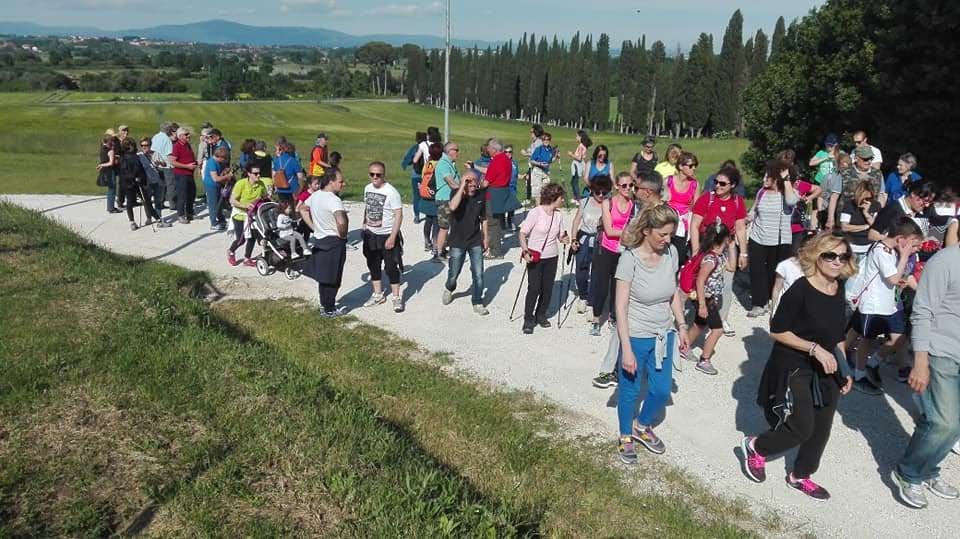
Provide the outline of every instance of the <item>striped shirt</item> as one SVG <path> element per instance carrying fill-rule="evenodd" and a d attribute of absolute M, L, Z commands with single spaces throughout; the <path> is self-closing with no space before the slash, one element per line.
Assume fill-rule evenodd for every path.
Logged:
<path fill-rule="evenodd" d="M 792 243 L 791 220 L 792 210 L 798 199 L 796 194 L 784 204 L 784 198 L 779 192 L 772 190 L 766 190 L 759 193 L 754 203 L 753 214 L 753 221 L 750 231 L 750 239 L 756 243 L 765 246 L 773 246 Z"/>

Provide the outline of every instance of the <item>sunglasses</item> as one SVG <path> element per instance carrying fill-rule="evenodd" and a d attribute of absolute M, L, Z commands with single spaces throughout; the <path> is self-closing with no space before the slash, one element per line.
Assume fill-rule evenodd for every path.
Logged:
<path fill-rule="evenodd" d="M 248 174 L 250 176 L 259 176 L 260 174 L 260 172 L 249 171 Z"/>
<path fill-rule="evenodd" d="M 685 166 L 689 168 L 697 168 L 697 165 L 692 163 L 686 163 L 680 166 Z"/>
<path fill-rule="evenodd" d="M 140 147 L 143 148 L 149 148 L 152 147 L 148 144 L 141 144 Z"/>
<path fill-rule="evenodd" d="M 715 185 L 721 187 L 725 187 L 731 185 L 731 183 L 727 181 L 717 181 L 716 180 Z"/>
<path fill-rule="evenodd" d="M 378 178 L 383 177 L 384 174 L 382 173 L 370 172 L 368 173 L 371 178 Z"/>
<path fill-rule="evenodd" d="M 648 151 L 653 150 L 654 146 L 651 146 L 647 145 L 649 146 L 644 146 L 643 148 Z"/>
<path fill-rule="evenodd" d="M 618 187 L 621 188 L 632 188 L 634 187 L 632 183 L 628 183 L 626 184 L 618 184 Z"/>
<path fill-rule="evenodd" d="M 595 196 L 606 196 L 609 192 L 610 191 L 600 190 L 595 190 L 591 193 Z"/>
<path fill-rule="evenodd" d="M 839 260 L 840 262 L 844 263 L 848 262 L 852 259 L 852 255 L 848 252 L 846 252 L 841 254 L 831 251 L 820 253 L 819 258 L 826 262 L 835 262 Z"/>

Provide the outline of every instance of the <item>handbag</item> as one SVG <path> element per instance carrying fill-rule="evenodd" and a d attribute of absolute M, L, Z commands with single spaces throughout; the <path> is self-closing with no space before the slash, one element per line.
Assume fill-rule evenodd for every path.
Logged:
<path fill-rule="evenodd" d="M 281 161 L 281 166 L 277 170 L 273 172 L 272 177 L 274 186 L 279 189 L 285 189 L 289 188 L 290 184 L 285 172 L 285 165 Z"/>
<path fill-rule="evenodd" d="M 103 170 L 98 173 L 96 181 L 96 185 L 100 187 L 106 187 L 109 185 L 109 181 L 107 175 L 112 172 Z"/>
<path fill-rule="evenodd" d="M 537 263 L 541 260 L 542 256 L 542 252 L 545 248 L 552 228 L 552 223 L 556 214 L 552 213 L 547 233 L 545 236 L 543 244 L 540 251 L 531 249 L 527 249 L 530 257 L 530 263 Z"/>

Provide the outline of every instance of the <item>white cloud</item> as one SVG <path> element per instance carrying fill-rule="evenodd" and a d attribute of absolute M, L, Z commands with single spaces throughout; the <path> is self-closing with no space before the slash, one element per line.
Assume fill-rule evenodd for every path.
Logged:
<path fill-rule="evenodd" d="M 123 9 L 141 7 L 149 5 L 149 0 L 35 0 L 35 4 L 47 5 L 52 8 L 64 10 L 89 10 L 112 9 Z"/>
<path fill-rule="evenodd" d="M 435 1 L 428 4 L 400 4 L 392 3 L 380 6 L 367 10 L 366 14 L 372 16 L 419 17 L 420 16 L 437 14 L 442 11 L 442 5 L 440 1 Z"/>

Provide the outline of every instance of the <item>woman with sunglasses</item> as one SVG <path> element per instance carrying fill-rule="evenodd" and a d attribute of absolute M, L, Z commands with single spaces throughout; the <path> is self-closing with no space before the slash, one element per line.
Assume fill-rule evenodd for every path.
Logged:
<path fill-rule="evenodd" d="M 611 322 L 615 319 L 615 308 L 613 298 L 610 294 L 614 284 L 614 277 L 621 251 L 620 236 L 633 214 L 635 204 L 633 198 L 634 181 L 629 172 L 622 172 L 615 178 L 615 195 L 602 201 L 602 217 L 599 235 L 599 245 L 594 252 L 589 286 L 593 317 L 590 335 L 600 336 L 600 321 L 608 295 L 611 299 L 609 311 Z"/>
<path fill-rule="evenodd" d="M 700 195 L 700 189 L 698 181 L 694 176 L 698 163 L 696 156 L 688 152 L 682 152 L 677 160 L 678 166 L 676 175 L 667 177 L 666 185 L 667 189 L 667 204 L 677 212 L 680 218 L 677 230 L 673 237 L 673 243 L 677 248 L 680 259 L 681 267 L 685 262 L 688 256 L 688 232 L 691 220 L 691 210 L 694 203 Z"/>
<path fill-rule="evenodd" d="M 612 188 L 612 180 L 606 176 L 596 176 L 591 185 L 590 196 L 582 199 L 573 220 L 571 228 L 573 239 L 570 249 L 576 253 L 575 272 L 578 293 L 577 314 L 584 314 L 589 303 L 589 284 L 591 264 L 596 245 L 596 238 L 602 217 L 602 209 L 603 203 Z"/>
<path fill-rule="evenodd" d="M 774 345 L 761 377 L 757 403 L 761 406 L 771 429 L 757 436 L 745 436 L 741 443 L 741 456 L 745 473 L 752 481 L 762 482 L 766 479 L 765 468 L 766 458 L 798 448 L 792 471 L 786 477 L 787 485 L 817 500 L 827 500 L 830 496 L 827 490 L 810 479 L 817 470 L 829 437 L 839 397 L 848 393 L 852 385 L 845 358 L 844 331 L 846 327 L 844 281 L 858 271 L 848 243 L 843 237 L 823 233 L 805 243 L 798 256 L 804 275 L 787 290 L 779 304 L 770 326 Z"/>
<path fill-rule="evenodd" d="M 585 167 L 586 171 L 584 188 L 580 196 L 585 197 L 589 195 L 593 178 L 600 176 L 614 177 L 614 170 L 613 165 L 610 159 L 608 147 L 601 144 L 596 146 L 591 159 Z"/>
<path fill-rule="evenodd" d="M 163 206 L 164 185 L 162 171 L 156 167 L 155 153 L 152 149 L 152 139 L 149 137 L 143 137 L 139 142 L 139 151 L 137 156 L 144 171 L 147 177 L 148 186 L 146 190 L 153 203 L 153 213 L 159 228 L 167 228 L 172 225 L 163 221 L 161 217 Z"/>
<path fill-rule="evenodd" d="M 253 259 L 252 255 L 256 241 L 254 231 L 248 227 L 248 219 L 247 212 L 251 205 L 258 200 L 265 200 L 269 197 L 266 184 L 261 179 L 261 170 L 252 162 L 247 164 L 246 177 L 236 182 L 231 192 L 229 201 L 232 208 L 231 217 L 235 233 L 235 239 L 228 248 L 227 259 L 231 267 L 239 264 L 235 256 L 235 252 L 242 244 L 244 248 L 244 258 L 243 265 L 249 267 L 255 267 L 256 263 Z"/>

